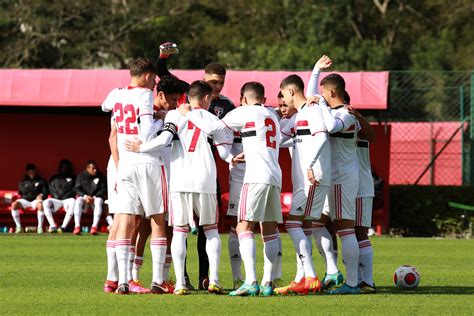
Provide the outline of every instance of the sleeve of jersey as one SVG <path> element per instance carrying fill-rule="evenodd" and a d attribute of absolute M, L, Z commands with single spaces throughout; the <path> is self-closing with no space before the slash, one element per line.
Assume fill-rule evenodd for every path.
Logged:
<path fill-rule="evenodd" d="M 173 138 L 173 136 L 177 133 L 177 129 L 175 124 L 169 122 L 164 124 L 163 132 L 157 137 L 148 142 L 144 143 L 140 145 L 140 152 L 144 153 L 156 151 L 164 147 L 165 147 L 172 142 Z"/>
<path fill-rule="evenodd" d="M 319 77 L 320 73 L 320 69 L 315 65 L 310 76 L 307 86 L 306 96 L 309 97 L 319 94 L 318 85 Z"/>
<path fill-rule="evenodd" d="M 339 118 L 336 118 L 332 116 L 331 112 L 324 99 L 321 99 L 319 103 L 320 110 L 323 117 L 324 123 L 328 132 L 330 133 L 334 133 L 342 131 L 344 129 L 344 125 L 343 121 Z"/>
<path fill-rule="evenodd" d="M 326 133 L 318 133 L 314 135 L 315 139 L 315 143 L 311 156 L 312 158 L 310 164 L 306 168 L 311 169 L 316 162 L 320 155 L 322 151 L 323 147 L 328 140 L 328 137 Z"/>
<path fill-rule="evenodd" d="M 231 150 L 232 146 L 228 144 L 219 144 L 221 145 L 216 145 L 217 150 L 220 157 L 220 158 L 228 163 L 231 163 L 234 157 L 231 153 Z"/>
<path fill-rule="evenodd" d="M 224 126 L 230 129 L 231 131 L 236 130 L 240 131 L 244 126 L 246 121 L 242 119 L 241 110 L 241 108 L 236 108 L 236 109 L 230 112 L 221 120 Z"/>
<path fill-rule="evenodd" d="M 337 114 L 335 117 L 336 120 L 340 120 L 342 122 L 344 126 L 343 125 L 342 131 L 348 130 L 350 128 L 357 124 L 357 121 L 353 115 L 352 115 L 347 111 L 343 111 L 338 113 Z"/>
<path fill-rule="evenodd" d="M 109 112 L 113 111 L 114 105 L 115 105 L 113 102 L 113 95 L 115 90 L 114 90 L 109 93 L 104 101 L 101 106 L 103 112 Z"/>
<path fill-rule="evenodd" d="M 293 145 L 293 141 L 291 129 L 291 125 L 290 122 L 285 121 L 284 123 L 279 126 L 281 126 L 280 131 L 281 136 L 280 147 L 285 148 L 290 147 Z"/>

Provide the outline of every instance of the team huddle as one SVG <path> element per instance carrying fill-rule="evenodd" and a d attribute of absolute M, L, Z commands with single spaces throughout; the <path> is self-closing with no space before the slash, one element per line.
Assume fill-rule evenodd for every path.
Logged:
<path fill-rule="evenodd" d="M 187 238 L 190 231 L 199 231 L 203 241 L 200 253 L 200 267 L 205 277 L 199 280 L 199 288 L 215 294 L 224 293 L 219 278 L 222 243 L 218 230 L 220 196 L 213 150 L 230 167 L 228 216 L 233 218 L 229 233 L 229 254 L 234 283 L 230 296 L 263 296 L 325 292 L 329 294 L 375 293 L 372 271 L 373 251 L 366 231 L 370 227 L 374 190 L 369 155 L 369 141 L 374 141 L 374 132 L 365 119 L 351 107 L 343 78 L 337 74 L 329 74 L 318 84 L 320 70 L 331 66 L 332 60 L 324 55 L 315 64 L 306 92 L 303 80 L 298 75 L 291 75 L 280 81 L 279 108 L 265 105 L 265 88 L 260 82 L 247 82 L 240 89 L 240 107 L 234 108 L 231 102 L 220 94 L 225 76 L 225 68 L 215 63 L 207 65 L 205 79 L 187 84 L 163 69 L 163 60 L 177 51 L 175 45 L 167 44 L 162 47 L 161 64 L 156 65 L 146 58 L 136 59 L 130 66 L 131 82 L 127 87 L 112 90 L 102 104 L 103 111 L 112 112 L 109 144 L 112 153 L 107 170 L 109 213 L 115 213 L 107 244 L 108 274 L 103 290 L 120 294 L 137 293 L 173 294 L 182 295 L 193 289 L 186 272 Z M 281 266 L 282 246 L 278 226 L 283 220 L 280 198 L 282 183 L 282 174 L 279 164 L 279 150 L 288 146 L 292 158 L 291 175 L 293 189 L 291 209 L 284 225 L 292 240 L 296 254 L 296 276 L 288 286 L 281 285 Z M 149 235 L 152 260 L 152 283 L 149 290 L 139 282 L 139 270 L 143 262 L 143 249 Z M 257 224 L 262 235 L 264 262 L 262 279 L 257 281 L 255 229 Z M 319 277 L 313 264 L 312 237 L 326 264 L 325 274 Z M 346 275 L 345 281 L 338 267 L 333 230 L 340 236 Z M 171 262 L 175 268 L 175 283 L 170 282 L 169 273 Z M 201 266 L 201 256 L 206 256 L 207 265 Z M 157 97 L 152 96 L 156 84 Z M 156 74 L 161 78 L 155 85 Z M 245 274 L 241 272 L 242 262 Z"/>

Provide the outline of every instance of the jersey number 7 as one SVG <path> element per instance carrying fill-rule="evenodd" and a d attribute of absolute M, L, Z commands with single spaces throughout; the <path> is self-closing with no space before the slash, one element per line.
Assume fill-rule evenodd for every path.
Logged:
<path fill-rule="evenodd" d="M 201 129 L 194 125 L 192 122 L 188 121 L 188 130 L 193 130 L 191 129 L 195 128 L 188 151 L 189 152 L 194 152 L 196 148 L 197 143 L 199 139 L 199 134 L 200 136 Z"/>
<path fill-rule="evenodd" d="M 124 106 L 120 103 L 116 103 L 114 107 L 114 111 L 115 121 L 117 125 L 117 132 L 122 134 L 133 135 L 139 134 L 138 133 L 137 116 L 135 111 L 135 107 L 131 104 L 128 104 Z"/>

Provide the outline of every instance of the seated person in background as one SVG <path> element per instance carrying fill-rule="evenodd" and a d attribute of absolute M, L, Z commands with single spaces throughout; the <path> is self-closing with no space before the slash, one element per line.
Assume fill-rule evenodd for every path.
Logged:
<path fill-rule="evenodd" d="M 53 213 L 57 212 L 59 209 L 64 208 L 65 216 L 59 232 L 66 229 L 66 228 L 73 216 L 74 212 L 75 194 L 75 176 L 73 173 L 72 163 L 66 159 L 60 161 L 57 174 L 52 177 L 49 184 L 49 188 L 51 197 L 46 199 L 43 204 L 44 209 L 44 213 L 50 225 L 49 233 L 55 233 L 59 231 L 53 217 Z"/>
<path fill-rule="evenodd" d="M 20 219 L 20 209 L 24 209 L 31 208 L 37 211 L 38 221 L 38 228 L 37 232 L 40 234 L 43 233 L 44 212 L 43 211 L 43 197 L 47 197 L 48 191 L 46 181 L 37 175 L 35 165 L 31 163 L 26 165 L 26 173 L 23 180 L 20 181 L 18 191 L 20 198 L 12 202 L 11 209 L 11 213 L 16 226 L 15 233 L 20 233 L 22 230 Z"/>
<path fill-rule="evenodd" d="M 94 212 L 93 217 L 93 223 L 90 231 L 91 235 L 98 235 L 97 227 L 101 217 L 104 198 L 107 191 L 107 187 L 106 180 L 102 173 L 98 170 L 96 161 L 90 160 L 86 164 L 86 168 L 82 173 L 78 175 L 75 184 L 75 191 L 77 196 L 74 207 L 74 216 L 75 226 L 73 234 L 77 235 L 81 235 L 81 229 L 80 222 L 82 214 L 86 212 L 88 208 L 92 208 Z"/>

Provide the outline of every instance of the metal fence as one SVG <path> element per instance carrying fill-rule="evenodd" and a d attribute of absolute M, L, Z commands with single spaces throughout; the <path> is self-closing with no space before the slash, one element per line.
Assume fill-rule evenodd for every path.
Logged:
<path fill-rule="evenodd" d="M 469 127 L 471 111 L 471 96 L 473 87 L 471 82 L 474 77 L 471 72 L 426 72 L 390 72 L 389 103 L 389 110 L 383 114 L 384 120 L 390 122 L 392 126 L 391 155 L 390 164 L 390 184 L 449 185 L 471 184 L 471 138 L 469 134 Z"/>

